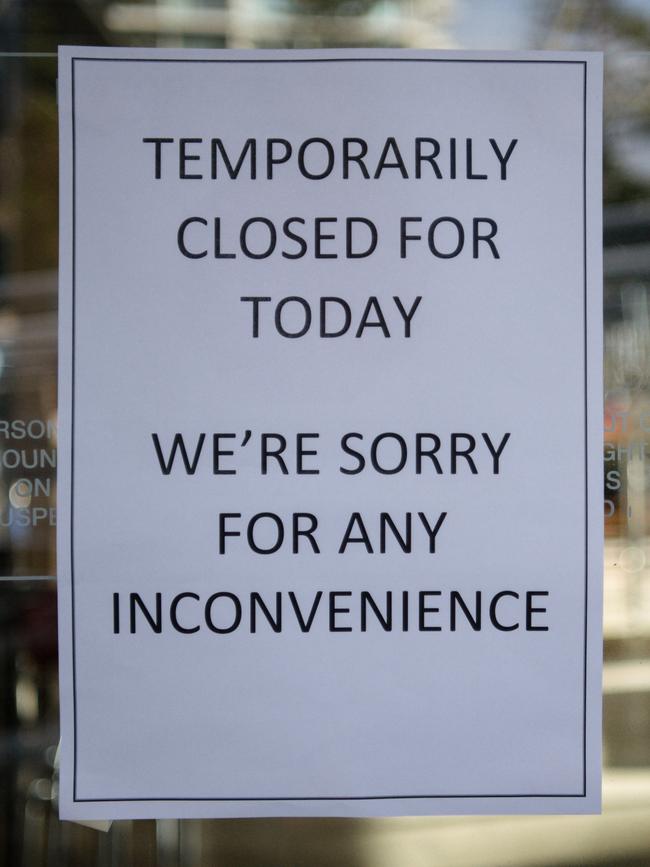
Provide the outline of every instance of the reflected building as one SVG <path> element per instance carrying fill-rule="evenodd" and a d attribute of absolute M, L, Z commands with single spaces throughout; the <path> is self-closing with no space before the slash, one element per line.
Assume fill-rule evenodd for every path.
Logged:
<path fill-rule="evenodd" d="M 187 47 L 271 48 L 290 47 L 427 47 L 453 47 L 448 28 L 452 7 L 450 0 L 413 0 L 407 3 L 396 0 L 269 0 L 224 0 L 220 2 L 172 2 L 161 0 L 156 3 L 108 3 L 104 11 L 104 23 L 120 44 L 183 45 Z"/>

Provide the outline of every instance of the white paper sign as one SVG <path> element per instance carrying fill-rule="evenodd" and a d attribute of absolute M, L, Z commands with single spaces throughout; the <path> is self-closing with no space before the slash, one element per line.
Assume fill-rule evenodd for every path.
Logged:
<path fill-rule="evenodd" d="M 599 55 L 357 51 L 269 52 L 102 50 L 63 48 L 60 59 L 61 227 L 59 549 L 62 734 L 61 814 L 65 818 L 596 812 L 600 804 L 601 342 L 600 186 L 601 62 Z"/>

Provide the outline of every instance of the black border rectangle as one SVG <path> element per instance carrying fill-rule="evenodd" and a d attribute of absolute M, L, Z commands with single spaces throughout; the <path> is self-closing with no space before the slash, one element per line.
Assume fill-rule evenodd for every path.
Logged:
<path fill-rule="evenodd" d="M 72 188 L 72 309 L 71 324 L 72 340 L 71 363 L 70 552 L 73 707 L 73 803 L 152 802 L 285 802 L 407 800 L 504 799 L 517 798 L 585 798 L 587 794 L 587 710 L 588 576 L 589 500 L 588 477 L 588 370 L 587 309 L 587 190 L 586 186 L 587 132 L 587 60 L 516 59 L 500 58 L 483 59 L 394 57 L 264 58 L 183 58 L 70 56 L 71 72 Z M 572 793 L 455 794 L 339 796 L 215 797 L 128 797 L 83 798 L 77 797 L 77 730 L 76 651 L 74 562 L 74 519 L 75 369 L 76 255 L 76 133 L 75 110 L 75 62 L 258 64 L 379 63 L 435 63 L 573 65 L 583 66 L 583 140 L 582 144 L 583 170 L 583 300 L 584 336 L 585 528 L 584 632 L 582 740 L 583 783 L 582 792 Z"/>

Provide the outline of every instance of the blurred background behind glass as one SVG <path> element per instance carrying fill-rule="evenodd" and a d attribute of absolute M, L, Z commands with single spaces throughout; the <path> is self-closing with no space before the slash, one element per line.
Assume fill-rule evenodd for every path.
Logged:
<path fill-rule="evenodd" d="M 226 865 L 398 867 L 496 867 L 541 865 L 650 865 L 650 0 L 131 0 L 0 0 L 0 577 L 0 865 L 126 865 Z M 604 50 L 605 54 L 605 300 L 604 465 L 605 533 L 604 814 L 600 817 L 487 817 L 375 820 L 251 820 L 115 823 L 108 834 L 57 820 L 53 768 L 58 733 L 55 558 L 56 490 L 56 435 L 57 179 L 56 46 L 62 44 L 264 48 L 363 47 Z M 552 475 L 553 455 L 549 455 L 549 485 L 563 484 Z"/>

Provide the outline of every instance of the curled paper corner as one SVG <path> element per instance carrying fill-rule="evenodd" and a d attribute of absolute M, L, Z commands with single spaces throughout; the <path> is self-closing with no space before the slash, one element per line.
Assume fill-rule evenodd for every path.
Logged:
<path fill-rule="evenodd" d="M 103 832 L 108 832 L 112 825 L 112 820 L 69 820 L 76 824 Z"/>
<path fill-rule="evenodd" d="M 88 828 L 106 833 L 109 831 L 113 823 L 113 820 L 66 820 L 71 822 Z M 58 793 L 59 758 L 60 754 L 60 741 L 57 747 L 54 762 L 54 779 Z"/>

